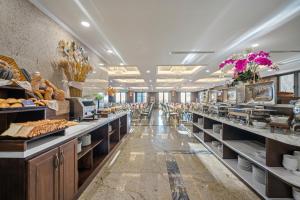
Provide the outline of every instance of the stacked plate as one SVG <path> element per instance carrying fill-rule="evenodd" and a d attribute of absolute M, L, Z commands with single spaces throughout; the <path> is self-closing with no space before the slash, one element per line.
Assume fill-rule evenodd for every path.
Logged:
<path fill-rule="evenodd" d="M 203 118 L 198 118 L 198 123 L 199 125 L 203 125 Z"/>
<path fill-rule="evenodd" d="M 266 172 L 260 168 L 255 165 L 252 165 L 252 178 L 256 181 L 264 185 L 266 184 Z"/>
<path fill-rule="evenodd" d="M 246 159 L 239 155 L 238 156 L 238 168 L 239 168 L 246 171 L 252 171 L 252 163 Z"/>
<path fill-rule="evenodd" d="M 255 152 L 255 156 L 258 160 L 262 161 L 265 161 L 266 159 L 266 151 L 262 150 L 258 151 Z"/>
<path fill-rule="evenodd" d="M 295 187 L 292 188 L 293 192 L 293 196 L 295 200 L 300 200 L 300 189 Z"/>
<path fill-rule="evenodd" d="M 222 124 L 213 124 L 213 132 L 219 134 L 220 134 L 222 128 Z"/>

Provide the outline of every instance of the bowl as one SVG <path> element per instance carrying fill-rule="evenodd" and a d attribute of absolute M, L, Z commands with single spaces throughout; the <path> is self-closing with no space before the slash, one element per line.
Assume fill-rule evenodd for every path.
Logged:
<path fill-rule="evenodd" d="M 252 123 L 255 128 L 262 129 L 266 128 L 267 124 L 268 123 L 264 122 L 253 121 Z"/>
<path fill-rule="evenodd" d="M 212 145 L 215 147 L 218 147 L 221 143 L 218 141 L 212 141 Z"/>
<path fill-rule="evenodd" d="M 282 165 L 288 170 L 295 171 L 298 169 L 298 161 L 297 157 L 292 155 L 286 154 L 284 154 L 283 157 Z"/>
<path fill-rule="evenodd" d="M 256 181 L 264 185 L 266 184 L 266 174 L 265 170 L 264 170 L 260 168 L 255 165 L 252 165 L 252 178 Z"/>
<path fill-rule="evenodd" d="M 298 171 L 300 171 L 300 151 L 294 151 L 293 154 L 298 160 Z"/>
<path fill-rule="evenodd" d="M 77 153 L 80 153 L 82 150 L 82 141 L 78 141 L 77 148 Z"/>
<path fill-rule="evenodd" d="M 91 144 L 91 135 L 89 134 L 87 134 L 81 137 L 82 145 L 83 147 L 87 146 Z"/>
<path fill-rule="evenodd" d="M 293 196 L 295 200 L 300 200 L 300 189 L 295 187 L 292 188 L 293 192 Z"/>
<path fill-rule="evenodd" d="M 220 130 L 222 129 L 222 124 L 213 124 L 213 132 L 219 134 L 220 134 Z"/>

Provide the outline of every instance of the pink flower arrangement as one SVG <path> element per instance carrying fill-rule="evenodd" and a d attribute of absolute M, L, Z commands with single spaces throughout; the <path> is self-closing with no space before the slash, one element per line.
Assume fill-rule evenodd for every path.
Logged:
<path fill-rule="evenodd" d="M 277 65 L 274 65 L 270 58 L 270 54 L 264 51 L 257 51 L 255 52 L 249 52 L 245 54 L 242 54 L 234 55 L 220 63 L 219 68 L 222 69 L 226 66 L 229 65 L 233 65 L 234 73 L 234 77 L 232 78 L 236 79 L 239 75 L 244 73 L 246 72 L 251 73 L 255 76 L 258 76 L 258 67 L 260 66 L 267 67 L 271 69 L 276 70 L 278 69 Z"/>

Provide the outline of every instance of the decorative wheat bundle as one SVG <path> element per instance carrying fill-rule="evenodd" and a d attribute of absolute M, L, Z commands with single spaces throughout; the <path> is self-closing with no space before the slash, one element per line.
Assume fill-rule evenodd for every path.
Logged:
<path fill-rule="evenodd" d="M 93 71 L 93 67 L 89 64 L 87 55 L 83 48 L 76 45 L 74 41 L 70 42 L 68 42 L 61 40 L 58 45 L 58 51 L 61 55 L 63 57 L 56 62 L 55 61 L 55 65 L 63 70 L 65 75 L 68 80 L 68 81 L 85 82 L 86 78 L 89 73 Z M 70 86 L 70 95 L 73 96 L 80 96 L 82 95 L 82 91 L 76 88 Z"/>

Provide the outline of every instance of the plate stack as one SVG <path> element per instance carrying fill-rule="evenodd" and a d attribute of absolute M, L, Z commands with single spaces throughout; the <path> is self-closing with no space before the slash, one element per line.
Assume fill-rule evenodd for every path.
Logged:
<path fill-rule="evenodd" d="M 222 124 L 213 124 L 213 132 L 219 134 L 220 134 L 222 128 Z"/>
<path fill-rule="evenodd" d="M 203 118 L 198 118 L 198 123 L 199 125 L 203 125 Z"/>
<path fill-rule="evenodd" d="M 252 165 L 252 176 L 253 180 L 254 180 L 264 185 L 266 184 L 266 172 L 260 168 L 255 165 Z"/>
<path fill-rule="evenodd" d="M 250 171 L 251 173 L 252 169 L 252 163 L 246 159 L 239 155 L 238 156 L 238 168 L 243 169 L 241 170 Z"/>

